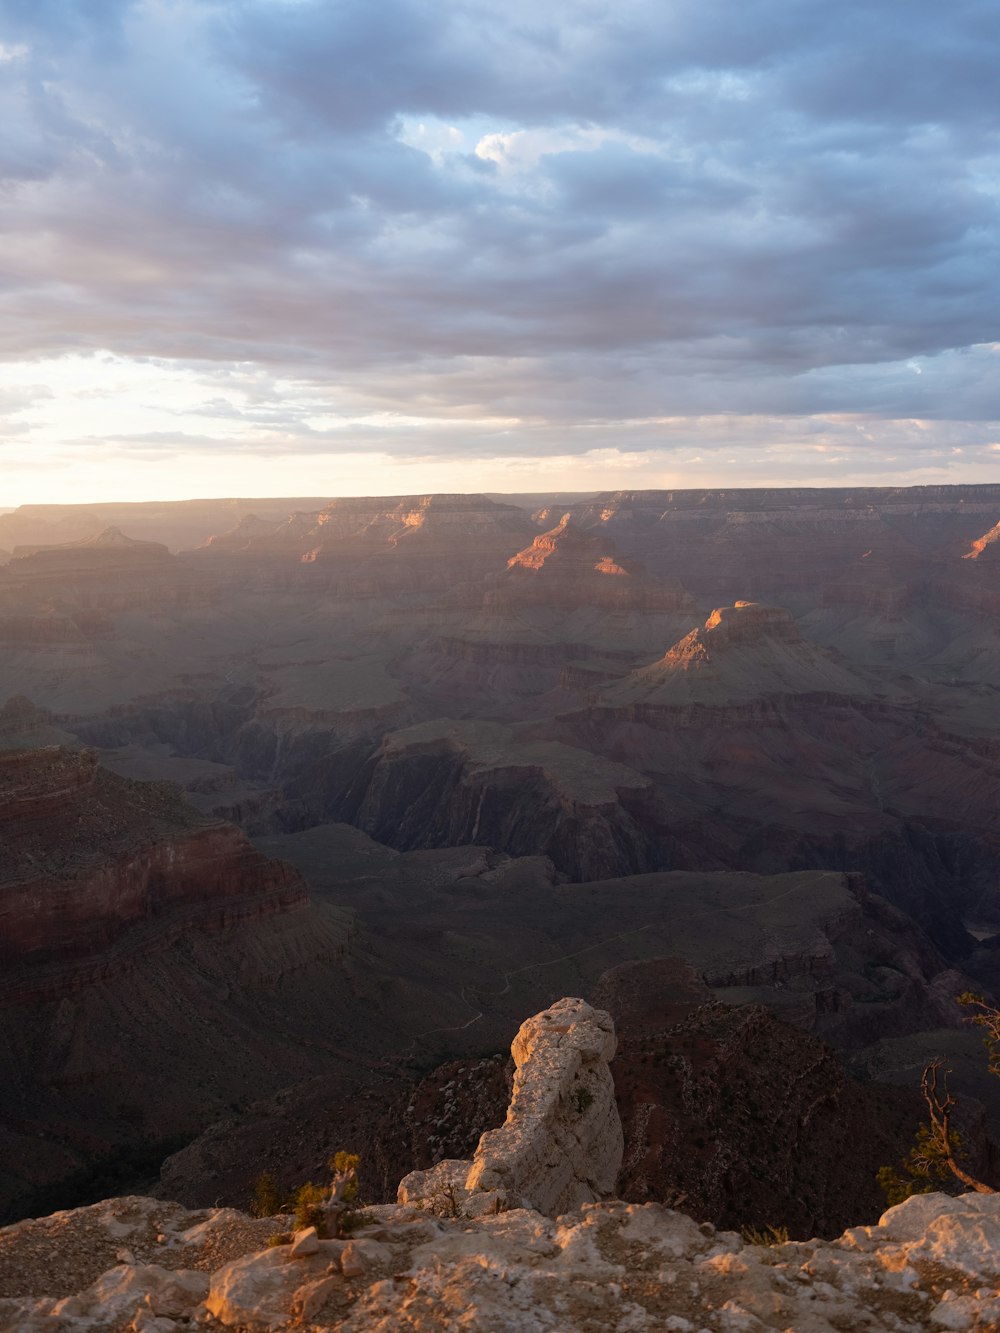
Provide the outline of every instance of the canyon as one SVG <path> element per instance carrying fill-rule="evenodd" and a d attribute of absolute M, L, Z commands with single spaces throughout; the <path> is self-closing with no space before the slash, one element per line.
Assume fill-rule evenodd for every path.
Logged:
<path fill-rule="evenodd" d="M 362 1150 L 370 1196 L 390 1199 L 401 1176 L 466 1152 L 505 1110 L 511 1027 L 564 994 L 581 995 L 616 1018 L 615 1088 L 625 1135 L 619 1190 L 628 1203 L 683 1198 L 697 1219 L 728 1227 L 770 1221 L 829 1236 L 878 1216 L 874 1169 L 905 1152 L 920 1114 L 914 1070 L 937 1053 L 950 1059 L 979 1170 L 996 1173 L 1000 1101 L 955 997 L 1000 989 L 1000 545 L 1000 486 L 620 492 L 590 496 L 408 496 L 27 507 L 0 516 L 0 747 L 0 1047 L 11 1076 L 0 1095 L 0 1209 L 4 1218 L 99 1197 L 108 1185 L 155 1187 L 190 1207 L 245 1203 L 261 1168 L 301 1182 L 337 1147 Z M 750 1116 L 781 1113 L 777 1087 L 794 1083 L 786 1135 L 756 1158 Z M 834 1163 L 865 1126 L 864 1177 L 843 1186 Z"/>

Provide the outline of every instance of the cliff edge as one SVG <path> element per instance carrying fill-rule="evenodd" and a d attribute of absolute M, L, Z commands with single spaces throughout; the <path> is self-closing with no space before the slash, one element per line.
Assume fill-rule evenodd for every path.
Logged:
<path fill-rule="evenodd" d="M 608 1015 L 569 998 L 523 1024 L 513 1047 L 519 1070 L 506 1126 L 483 1136 L 474 1160 L 465 1167 L 465 1200 L 428 1190 L 434 1171 L 406 1178 L 399 1192 L 404 1202 L 355 1211 L 349 1236 L 324 1240 L 310 1227 L 288 1240 L 281 1217 L 253 1220 L 231 1209 L 185 1210 L 178 1205 L 140 1197 L 121 1198 L 0 1229 L 0 1333 L 177 1333 L 192 1328 L 263 1332 L 432 1333 L 449 1328 L 472 1333 L 604 1333 L 776 1333 L 975 1331 L 1000 1328 L 1000 1195 L 919 1195 L 886 1212 L 876 1226 L 852 1228 L 837 1240 L 756 1244 L 658 1205 L 603 1201 L 575 1203 L 555 1217 L 523 1204 L 528 1194 L 552 1211 L 614 1179 L 622 1147 L 614 1104 L 601 1111 L 615 1039 Z M 486 1192 L 494 1195 L 491 1215 L 461 1215 L 459 1204 Z M 574 1112 L 587 1117 L 573 1147 L 566 1136 Z M 440 1171 L 444 1186 L 456 1172 Z"/>

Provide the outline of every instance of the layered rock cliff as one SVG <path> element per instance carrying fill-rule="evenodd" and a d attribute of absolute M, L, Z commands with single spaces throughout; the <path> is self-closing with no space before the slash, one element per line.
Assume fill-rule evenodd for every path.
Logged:
<path fill-rule="evenodd" d="M 294 586 L 332 589 L 349 597 L 367 598 L 408 591 L 423 596 L 481 576 L 504 563 L 537 531 L 524 509 L 476 495 L 427 495 L 398 497 L 338 498 L 317 512 L 294 512 L 280 525 L 244 521 L 235 528 L 209 540 L 195 553 L 201 561 L 225 567 L 227 578 L 236 582 L 272 562 L 294 573 Z"/>
<path fill-rule="evenodd" d="M 240 920 L 291 910 L 307 901 L 302 878 L 289 866 L 261 857 L 234 826 L 197 814 L 168 783 L 136 784 L 100 768 L 95 751 L 54 748 L 0 753 L 0 960 L 4 973 L 0 993 L 7 1001 L 68 993 L 96 974 L 106 976 L 135 952 L 156 947 L 189 928 L 221 929 Z"/>
<path fill-rule="evenodd" d="M 651 783 L 635 771 L 566 745 L 526 741 L 501 724 L 441 720 L 390 733 L 345 789 L 333 812 L 393 846 L 408 848 L 484 843 L 516 855 L 544 854 L 573 879 L 591 879 L 612 874 L 635 873 L 658 866 L 657 852 L 641 831 L 634 814 L 650 796 Z"/>
<path fill-rule="evenodd" d="M 198 813 L 171 783 L 130 781 L 101 768 L 93 751 L 49 747 L 0 753 L 0 1064 L 0 1216 L 19 1215 L 46 1198 L 90 1197 L 101 1170 L 144 1171 L 250 1091 L 282 1087 L 314 1067 L 318 1014 L 338 1005 L 350 932 L 347 915 L 312 905 L 299 872 L 254 850 L 236 827 Z"/>
<path fill-rule="evenodd" d="M 485 601 L 487 606 L 525 608 L 534 605 L 547 606 L 560 614 L 581 606 L 596 606 L 608 611 L 631 611 L 649 614 L 693 611 L 696 605 L 686 590 L 674 581 L 654 577 L 638 561 L 619 555 L 610 539 L 580 528 L 567 513 L 554 528 L 535 538 L 531 545 L 509 559 L 505 572 L 489 580 Z"/>
<path fill-rule="evenodd" d="M 158 607 L 198 600 L 202 593 L 186 568 L 160 543 L 135 540 L 114 527 L 109 527 L 91 536 L 56 546 L 16 546 L 12 558 L 0 575 L 0 607 L 39 604 L 51 598 L 75 608 L 118 612 L 137 607 Z"/>
<path fill-rule="evenodd" d="M 777 694 L 868 694 L 871 688 L 854 673 L 803 638 L 790 614 L 783 609 L 738 600 L 733 606 L 714 609 L 702 628 L 692 630 L 659 660 L 606 689 L 604 696 L 609 703 L 659 706 L 725 703 L 730 705 Z"/>

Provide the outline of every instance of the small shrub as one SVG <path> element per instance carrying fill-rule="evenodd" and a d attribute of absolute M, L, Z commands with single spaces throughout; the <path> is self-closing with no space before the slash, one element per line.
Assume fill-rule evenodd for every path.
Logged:
<path fill-rule="evenodd" d="M 276 1215 L 281 1209 L 283 1198 L 278 1182 L 274 1175 L 268 1172 L 263 1172 L 255 1181 L 253 1198 L 250 1207 L 250 1215 L 256 1218 L 263 1218 Z"/>
<path fill-rule="evenodd" d="M 579 1087 L 574 1091 L 573 1098 L 573 1102 L 575 1109 L 578 1114 L 583 1114 L 593 1103 L 594 1099 L 593 1095 L 589 1089 L 585 1087 Z"/>
<path fill-rule="evenodd" d="M 290 1244 L 293 1239 L 293 1234 L 289 1232 L 280 1232 L 274 1234 L 267 1239 L 267 1248 L 274 1248 Z"/>
<path fill-rule="evenodd" d="M 327 1191 L 308 1181 L 296 1191 L 294 1202 L 295 1228 L 300 1230 L 316 1226 L 317 1233 L 323 1236 L 325 1229 L 323 1206 L 327 1198 Z"/>
<path fill-rule="evenodd" d="M 890 1166 L 880 1167 L 875 1178 L 886 1196 L 887 1206 L 892 1207 L 917 1194 L 936 1192 L 956 1193 L 958 1183 L 976 1183 L 961 1166 L 965 1153 L 961 1136 L 950 1126 L 950 1112 L 955 1103 L 946 1090 L 948 1082 L 944 1081 L 944 1101 L 937 1093 L 938 1062 L 933 1062 L 925 1068 L 922 1085 L 930 1116 L 929 1123 L 919 1126 L 910 1152 L 900 1165 L 901 1172 Z"/>
<path fill-rule="evenodd" d="M 360 1156 L 343 1151 L 339 1151 L 329 1160 L 329 1166 L 335 1177 L 346 1178 L 339 1193 L 340 1200 L 344 1203 L 350 1205 L 357 1201 L 359 1188 L 357 1173 L 360 1163 Z"/>
<path fill-rule="evenodd" d="M 752 1226 L 747 1226 L 741 1229 L 741 1236 L 747 1244 L 769 1248 L 783 1245 L 789 1241 L 788 1227 L 768 1225 L 762 1230 Z"/>
<path fill-rule="evenodd" d="M 454 1184 L 446 1183 L 434 1190 L 429 1201 L 429 1209 L 435 1216 L 443 1218 L 457 1218 L 460 1214 L 459 1200 Z"/>

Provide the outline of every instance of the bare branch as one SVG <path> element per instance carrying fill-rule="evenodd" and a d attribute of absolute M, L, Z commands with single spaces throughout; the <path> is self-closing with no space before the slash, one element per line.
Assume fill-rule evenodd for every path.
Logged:
<path fill-rule="evenodd" d="M 991 1194 L 997 1191 L 966 1172 L 956 1161 L 956 1151 L 951 1123 L 951 1114 L 957 1103 L 948 1086 L 948 1070 L 943 1067 L 943 1061 L 935 1059 L 925 1067 L 921 1081 L 921 1090 L 928 1108 L 933 1144 L 945 1164 L 955 1177 L 969 1188 L 977 1192 Z"/>

